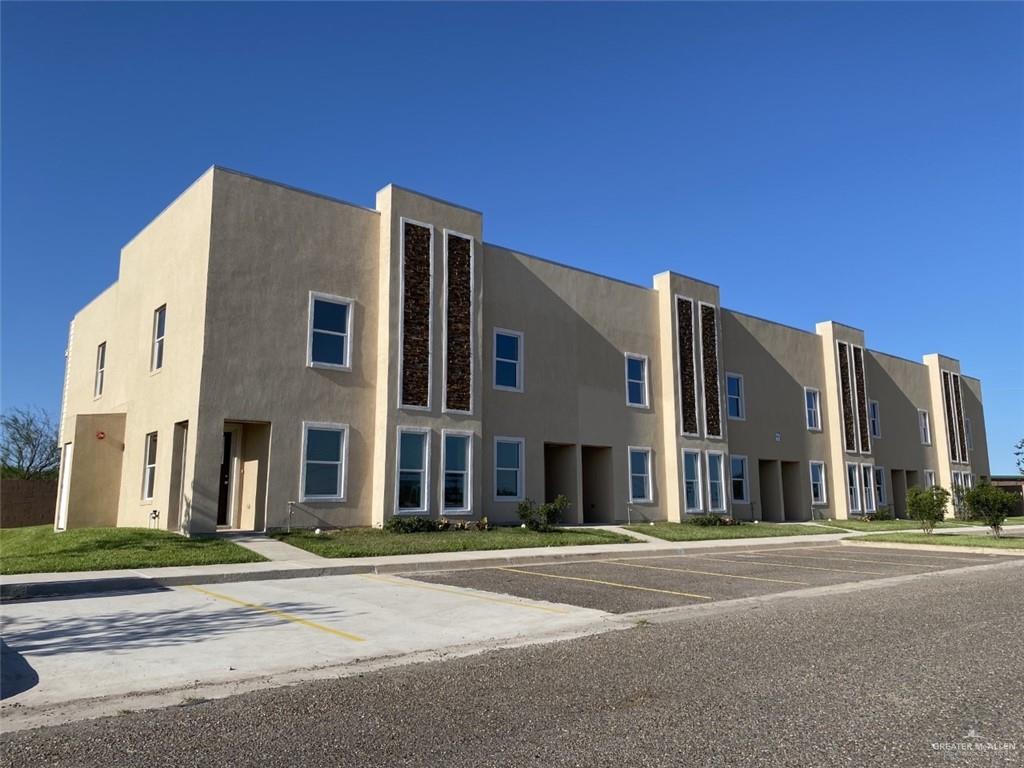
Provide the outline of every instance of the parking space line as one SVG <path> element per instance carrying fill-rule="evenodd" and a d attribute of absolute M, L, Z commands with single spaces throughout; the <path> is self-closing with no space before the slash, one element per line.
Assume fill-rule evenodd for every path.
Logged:
<path fill-rule="evenodd" d="M 925 568 L 940 567 L 935 564 L 909 563 L 902 563 L 897 561 L 855 558 L 835 555 L 821 556 L 794 554 L 787 554 L 780 552 L 775 555 L 779 557 L 795 559 L 810 559 L 834 561 L 838 560 L 843 561 L 894 565 L 902 567 Z M 737 553 L 737 555 L 746 559 L 750 557 L 757 557 L 757 554 Z"/>
<path fill-rule="evenodd" d="M 962 562 L 979 564 L 983 564 L 985 561 L 979 558 L 985 558 L 987 555 L 978 555 L 973 558 L 962 557 L 958 557 L 947 555 L 943 552 L 936 552 L 929 555 L 919 554 L 912 554 L 901 550 L 899 556 L 902 558 L 929 559 L 956 562 Z M 858 542 L 853 546 L 869 548 L 874 545 L 870 542 Z M 842 551 L 851 551 L 849 545 L 841 547 Z M 887 548 L 880 547 L 876 547 L 876 549 L 887 551 L 894 551 Z"/>
<path fill-rule="evenodd" d="M 612 560 L 605 561 L 611 564 L 639 568 L 678 572 L 738 579 L 777 583 L 791 585 L 807 586 L 809 583 L 805 582 L 739 575 L 716 572 L 710 572 L 698 570 L 660 566 L 644 565 L 635 563 Z"/>
<path fill-rule="evenodd" d="M 356 574 L 363 578 L 379 581 L 395 586 L 420 589 L 451 594 L 467 598 L 481 600 L 504 605 L 508 605 L 551 613 L 566 614 L 570 613 L 570 609 L 535 604 L 518 600 L 495 597 L 473 593 L 457 588 L 451 588 L 423 583 L 404 579 L 400 580 L 377 574 Z"/>
<path fill-rule="evenodd" d="M 816 566 L 809 566 L 775 562 L 760 560 L 732 560 L 714 557 L 706 555 L 691 555 L 691 557 L 699 557 L 710 560 L 738 564 L 754 564 L 773 565 L 779 567 L 785 567 L 798 569 L 824 571 L 865 575 L 883 576 L 890 575 L 885 573 L 864 571 L 849 569 L 835 569 Z"/>
<path fill-rule="evenodd" d="M 558 575 L 508 567 L 498 567 L 497 570 L 564 580 L 570 580 L 620 588 L 668 594 L 702 600 L 712 600 L 712 597 L 678 591 L 632 585 L 574 576 Z"/>
<path fill-rule="evenodd" d="M 366 638 L 351 633 L 336 629 L 281 611 L 257 604 L 252 603 L 192 585 L 184 585 L 186 588 L 211 597 L 246 608 L 264 613 L 286 621 L 322 631 L 355 642 L 365 642 Z"/>
<path fill-rule="evenodd" d="M 852 553 L 848 545 L 841 546 L 788 547 L 759 550 L 759 553 L 772 553 L 794 551 L 805 551 L 828 552 L 834 551 Z M 930 555 L 920 554 L 906 554 L 901 552 L 899 557 L 948 561 L 959 561 L 976 563 L 981 562 L 976 558 L 984 556 L 978 556 L 974 558 L 958 557 L 951 556 L 944 553 L 934 553 Z M 869 542 L 858 542 L 858 546 L 871 547 Z"/>

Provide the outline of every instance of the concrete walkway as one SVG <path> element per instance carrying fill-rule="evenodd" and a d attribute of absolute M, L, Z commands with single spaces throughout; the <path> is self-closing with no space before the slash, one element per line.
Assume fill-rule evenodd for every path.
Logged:
<path fill-rule="evenodd" d="M 258 533 L 230 533 L 218 534 L 218 538 L 223 538 L 260 555 L 273 562 L 291 562 L 314 561 L 320 562 L 324 559 L 313 553 L 268 536 Z"/>

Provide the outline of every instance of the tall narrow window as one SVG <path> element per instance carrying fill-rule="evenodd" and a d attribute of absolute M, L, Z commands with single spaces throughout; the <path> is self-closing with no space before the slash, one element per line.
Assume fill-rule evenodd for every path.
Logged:
<path fill-rule="evenodd" d="M 628 451 L 630 471 L 630 502 L 634 503 L 639 502 L 643 503 L 652 501 L 651 466 L 651 450 L 647 448 L 636 448 L 630 447 Z"/>
<path fill-rule="evenodd" d="M 409 428 L 399 428 L 397 509 L 399 513 L 427 512 L 428 478 L 427 473 L 429 449 L 429 431 Z"/>
<path fill-rule="evenodd" d="M 98 398 L 103 394 L 105 373 L 106 342 L 102 342 L 97 346 L 96 367 L 94 383 L 94 397 Z"/>
<path fill-rule="evenodd" d="M 887 496 L 885 478 L 885 468 L 875 466 L 873 469 L 875 497 L 879 507 L 887 505 Z"/>
<path fill-rule="evenodd" d="M 301 469 L 301 500 L 306 501 L 344 501 L 344 472 L 347 431 L 347 425 L 333 423 L 305 422 L 303 426 L 303 461 Z"/>
<path fill-rule="evenodd" d="M 868 408 L 870 431 L 871 438 L 881 438 L 880 423 L 880 409 L 878 401 L 871 399 L 868 403 Z"/>
<path fill-rule="evenodd" d="M 648 407 L 648 397 L 647 374 L 648 361 L 645 356 L 626 353 L 625 358 L 625 365 L 627 404 L 631 406 L 644 408 Z"/>
<path fill-rule="evenodd" d="M 494 330 L 494 368 L 493 372 L 494 388 L 504 390 L 523 391 L 523 333 L 499 329 Z"/>
<path fill-rule="evenodd" d="M 811 496 L 812 504 L 817 505 L 825 505 L 827 502 L 827 496 L 825 466 L 824 462 L 816 461 L 810 462 L 810 476 Z"/>
<path fill-rule="evenodd" d="M 727 395 L 727 414 L 729 419 L 738 420 L 745 420 L 744 382 L 743 375 L 731 373 L 726 373 Z"/>
<path fill-rule="evenodd" d="M 804 391 L 805 397 L 806 423 L 808 431 L 820 431 L 822 427 L 820 408 L 820 392 L 818 389 L 805 387 Z"/>
<path fill-rule="evenodd" d="M 928 410 L 918 409 L 920 440 L 922 445 L 931 445 L 932 441 L 931 434 L 930 419 Z"/>
<path fill-rule="evenodd" d="M 723 473 L 723 455 L 720 453 L 708 452 L 707 457 L 709 500 L 709 511 L 718 512 L 725 510 L 725 503 Z"/>
<path fill-rule="evenodd" d="M 443 463 L 444 469 L 443 506 L 444 512 L 470 512 L 470 466 L 471 434 L 444 431 L 443 436 Z"/>
<path fill-rule="evenodd" d="M 142 500 L 150 500 L 154 497 L 155 487 L 155 476 L 157 456 L 157 444 L 158 432 L 151 432 L 146 435 L 144 451 L 144 470 L 142 488 Z"/>
<path fill-rule="evenodd" d="M 874 476 L 873 469 L 870 465 L 864 464 L 861 469 L 863 484 L 863 499 L 864 505 L 862 510 L 866 513 L 872 513 L 876 510 L 874 487 Z"/>
<path fill-rule="evenodd" d="M 695 451 L 684 451 L 685 512 L 698 512 L 702 510 L 701 476 L 700 465 L 700 453 Z"/>
<path fill-rule="evenodd" d="M 852 463 L 847 463 L 847 487 L 849 512 L 858 514 L 861 510 L 860 497 L 861 499 L 860 488 L 859 465 Z"/>
<path fill-rule="evenodd" d="M 340 297 L 311 292 L 309 302 L 309 321 L 307 348 L 307 364 L 311 367 L 319 367 L 350 370 L 350 347 L 351 301 Z"/>
<path fill-rule="evenodd" d="M 925 482 L 925 487 L 928 488 L 934 487 L 936 484 L 936 479 L 934 470 L 929 470 L 924 470 Z"/>
<path fill-rule="evenodd" d="M 151 357 L 151 371 L 156 371 L 161 369 L 163 365 L 165 339 L 166 305 L 163 305 L 154 311 L 153 328 L 153 337 Z"/>
<path fill-rule="evenodd" d="M 732 500 L 736 503 L 749 503 L 748 479 L 747 470 L 747 458 L 744 456 L 732 455 L 730 458 L 730 469 Z"/>
<path fill-rule="evenodd" d="M 495 439 L 495 500 L 500 501 L 515 501 L 522 500 L 524 493 L 524 477 L 523 468 L 524 438 L 506 438 L 500 437 Z"/>

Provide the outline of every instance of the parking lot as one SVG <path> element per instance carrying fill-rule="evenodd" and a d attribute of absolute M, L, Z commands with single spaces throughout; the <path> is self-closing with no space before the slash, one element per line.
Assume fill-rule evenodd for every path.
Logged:
<path fill-rule="evenodd" d="M 764 595 L 788 591 L 967 567 L 1011 559 L 1006 557 L 938 552 L 914 552 L 865 546 L 818 545 L 810 544 L 654 557 L 610 557 L 565 564 L 487 568 L 416 575 L 409 577 L 430 583 L 464 587 L 537 600 L 556 602 L 619 614 Z"/>

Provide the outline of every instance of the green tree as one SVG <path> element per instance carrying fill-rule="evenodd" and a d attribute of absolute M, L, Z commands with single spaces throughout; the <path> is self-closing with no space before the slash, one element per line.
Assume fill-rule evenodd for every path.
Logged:
<path fill-rule="evenodd" d="M 932 534 L 935 524 L 943 520 L 951 496 L 948 491 L 940 487 L 921 488 L 916 486 L 908 489 L 907 494 L 907 511 L 910 518 L 919 521 L 925 533 Z"/>
<path fill-rule="evenodd" d="M 1012 512 L 1015 506 L 1016 498 L 1011 494 L 988 483 L 984 483 L 965 492 L 964 501 L 971 513 L 973 519 L 982 520 L 992 529 L 994 536 L 998 537 L 1003 523 Z"/>
<path fill-rule="evenodd" d="M 1015 453 L 1017 469 L 1020 474 L 1024 475 L 1024 437 L 1015 444 Z"/>
<path fill-rule="evenodd" d="M 57 425 L 44 409 L 14 408 L 0 416 L 0 461 L 4 476 L 31 479 L 56 476 L 60 460 Z"/>

